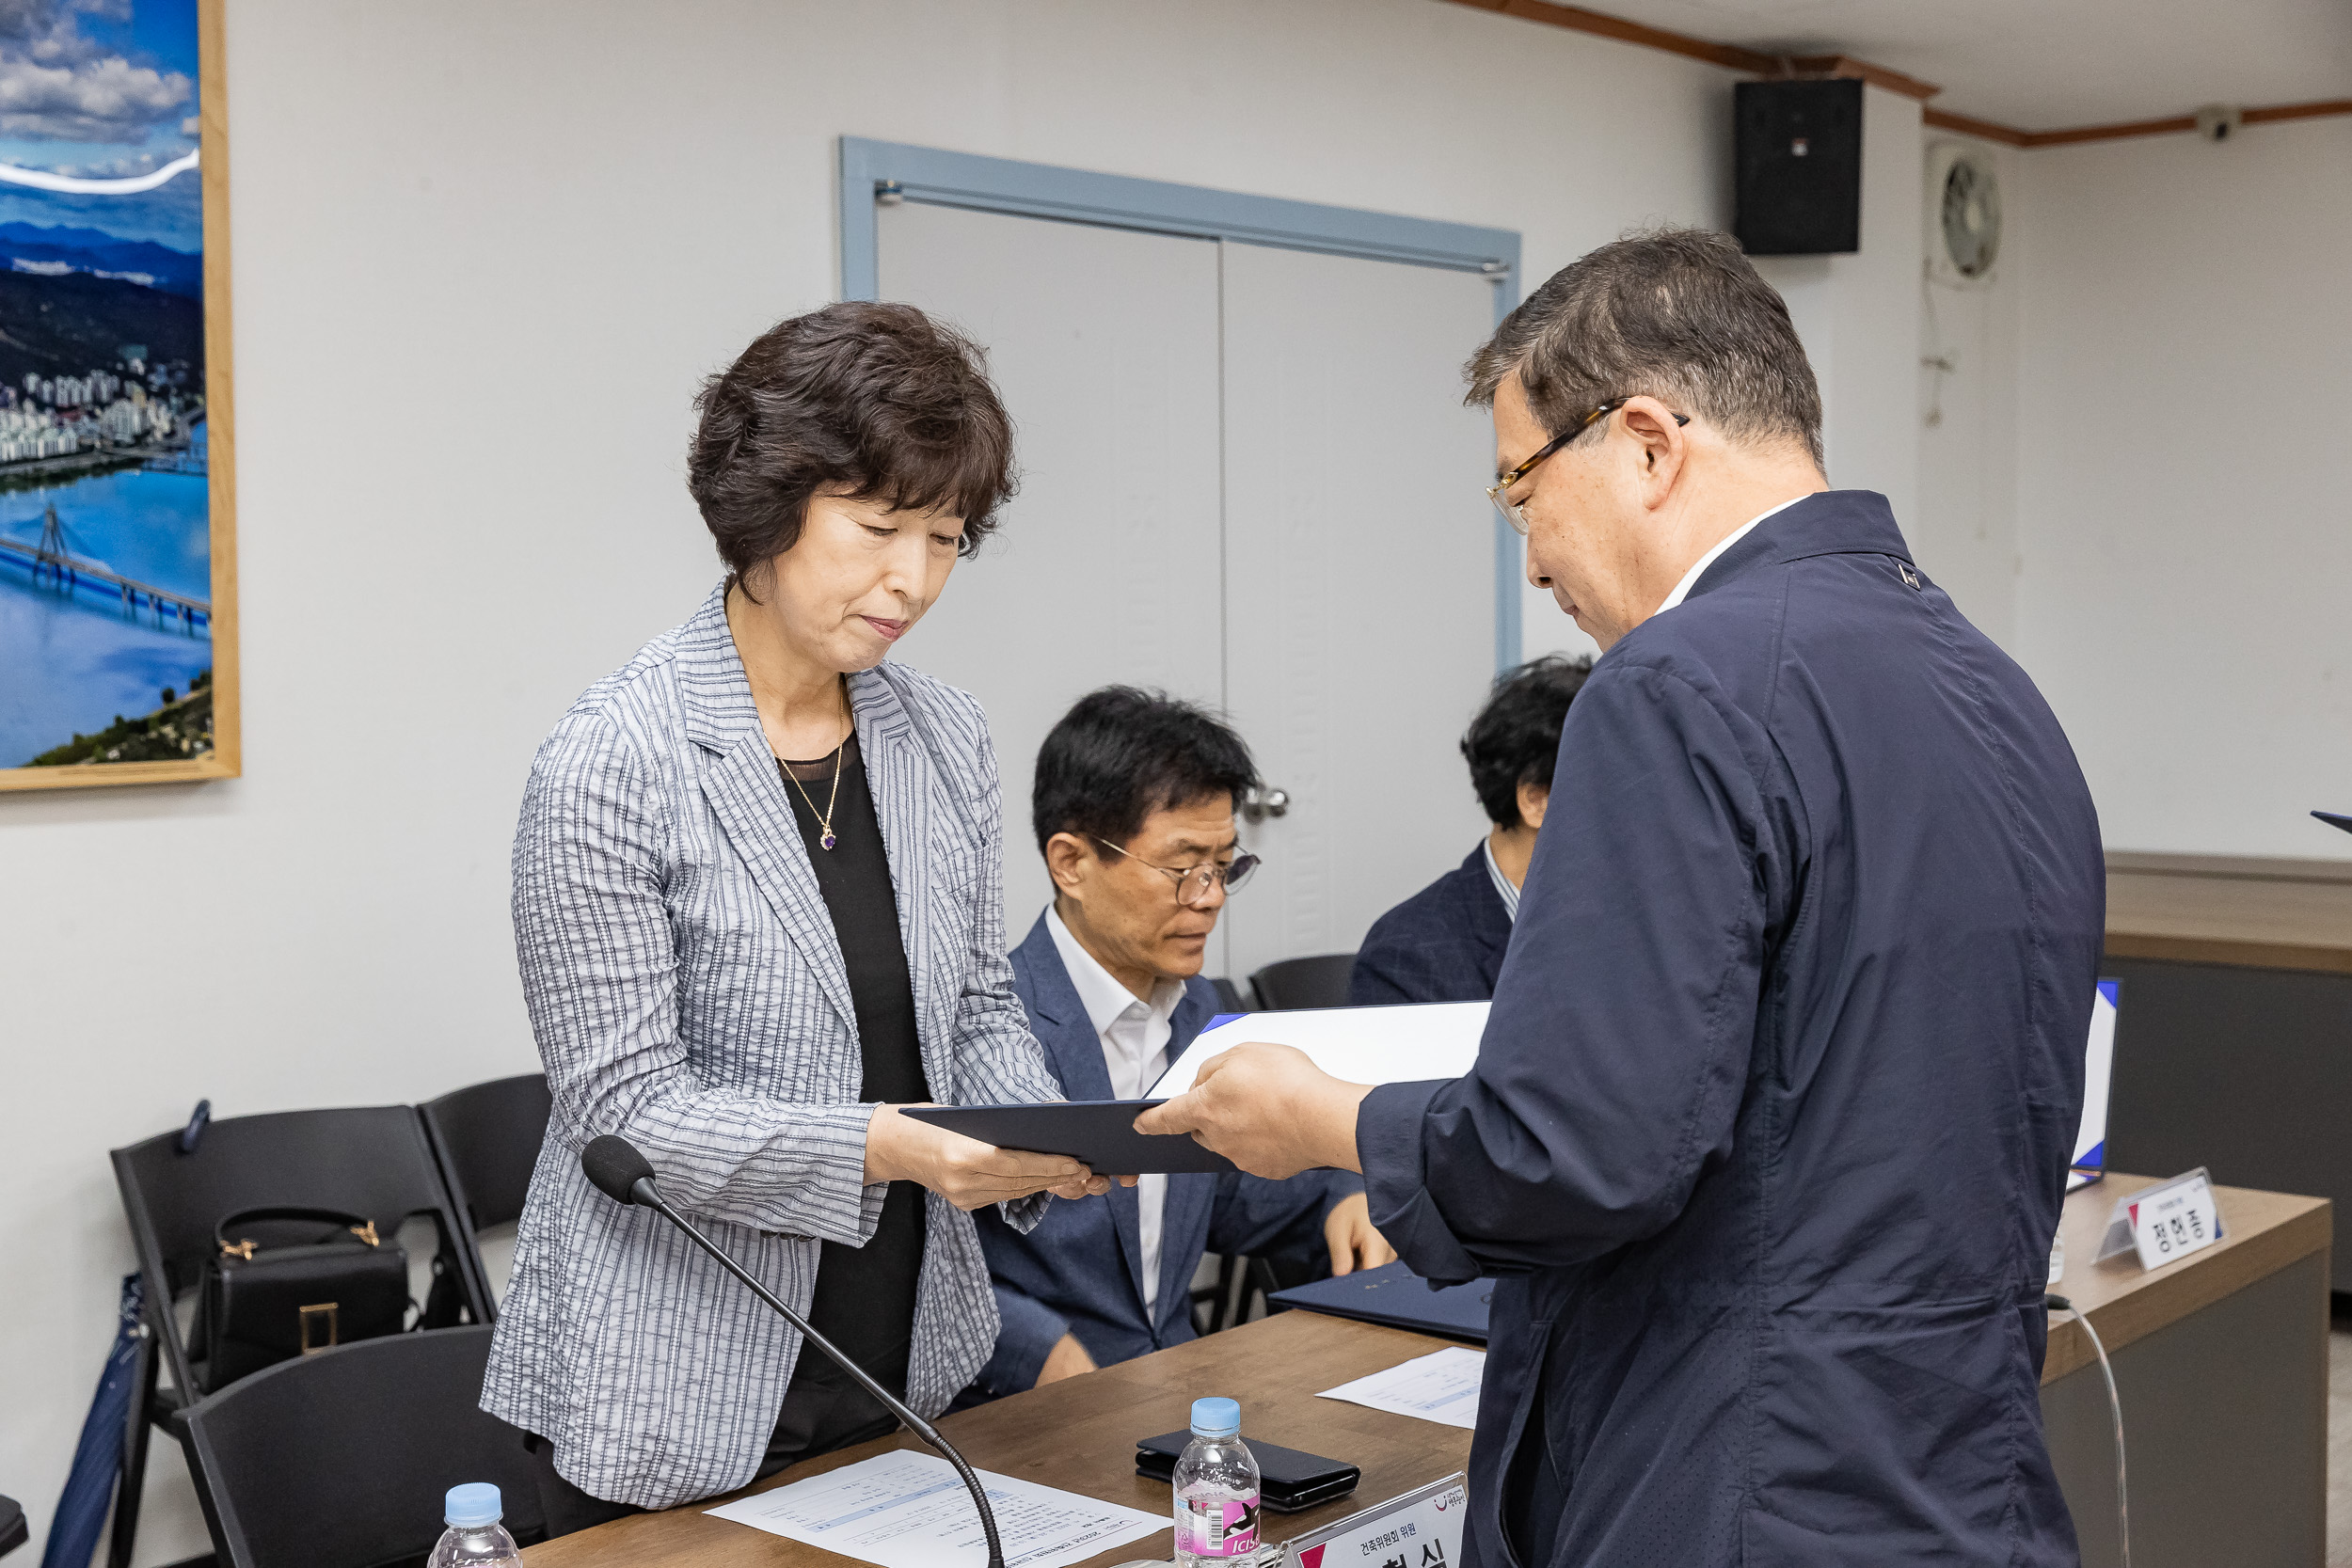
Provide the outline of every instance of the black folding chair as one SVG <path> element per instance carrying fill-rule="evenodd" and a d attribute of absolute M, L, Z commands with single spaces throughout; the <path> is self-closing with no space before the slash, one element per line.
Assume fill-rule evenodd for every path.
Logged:
<path fill-rule="evenodd" d="M 1273 1011 L 1345 1006 L 1355 953 L 1306 957 L 1279 961 L 1259 970 L 1250 979 L 1261 1010 Z"/>
<path fill-rule="evenodd" d="M 109 1568 L 127 1568 L 135 1541 L 151 1424 L 184 1441 L 184 1413 L 199 1398 L 199 1366 L 178 1327 L 175 1301 L 198 1286 L 220 1220 L 231 1212 L 261 1207 L 290 1206 L 341 1210 L 373 1219 L 388 1238 L 411 1215 L 430 1216 L 437 1227 L 439 1259 L 458 1276 L 461 1305 L 478 1324 L 489 1322 L 489 1304 L 461 1243 L 463 1226 L 414 1108 L 399 1105 L 278 1113 L 214 1121 L 204 1128 L 192 1152 L 182 1153 L 183 1133 L 166 1133 L 111 1153 L 146 1290 L 147 1331 L 110 1538 Z M 167 1366 L 173 1389 L 159 1394 L 158 1372 Z M 206 1479 L 191 1463 L 199 1495 Z"/>
<path fill-rule="evenodd" d="M 507 1529 L 527 1543 L 543 1532 L 534 1472 L 520 1432 L 477 1407 L 493 1328 L 471 1325 L 359 1341 L 274 1365 L 208 1398 L 186 1412 L 187 1441 L 206 1479 L 203 1502 L 220 1568 L 369 1568 L 422 1558 L 443 1531 L 443 1496 L 452 1485 L 486 1481 L 501 1487 Z"/>
<path fill-rule="evenodd" d="M 29 1537 L 29 1528 L 22 1508 L 13 1498 L 0 1496 L 0 1557 L 26 1544 Z"/>
<path fill-rule="evenodd" d="M 1240 1013 L 1255 1010 L 1254 1002 L 1244 984 L 1223 976 L 1212 977 L 1211 984 L 1216 992 L 1220 1013 Z"/>
<path fill-rule="evenodd" d="M 552 1110 L 551 1097 L 544 1072 L 482 1083 L 452 1092 L 417 1108 L 452 1196 L 467 1225 L 460 1241 L 485 1301 L 493 1298 L 475 1236 L 480 1231 L 519 1218 Z"/>
<path fill-rule="evenodd" d="M 1253 1307 L 1267 1316 L 1292 1309 L 1270 1302 L 1273 1294 L 1328 1275 L 1327 1262 L 1320 1266 L 1302 1258 L 1248 1256 L 1230 1252 L 1218 1256 L 1216 1283 L 1190 1291 L 1196 1331 L 1205 1336 L 1249 1322 Z"/>

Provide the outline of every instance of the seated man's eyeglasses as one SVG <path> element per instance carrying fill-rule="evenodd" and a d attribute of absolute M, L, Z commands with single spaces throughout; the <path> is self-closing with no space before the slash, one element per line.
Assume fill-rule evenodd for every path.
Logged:
<path fill-rule="evenodd" d="M 1239 891 L 1261 863 L 1261 858 L 1248 851 L 1238 852 L 1230 863 L 1208 862 L 1192 867 L 1168 867 L 1143 861 L 1120 847 L 1092 834 L 1100 845 L 1174 879 L 1179 902 L 1188 908 L 1200 908 L 1208 902 L 1215 888 L 1221 884 L 1228 895 Z"/>

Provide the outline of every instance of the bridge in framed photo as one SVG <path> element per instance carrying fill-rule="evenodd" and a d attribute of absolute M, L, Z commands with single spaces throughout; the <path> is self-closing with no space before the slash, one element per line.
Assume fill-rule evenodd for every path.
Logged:
<path fill-rule="evenodd" d="M 41 543 L 34 546 L 0 536 L 0 554 L 29 563 L 33 583 L 40 587 L 45 576 L 50 585 L 70 596 L 86 585 L 110 591 L 127 614 L 150 610 L 159 621 L 176 618 L 187 628 L 208 627 L 214 615 L 211 602 L 167 590 L 111 571 L 102 565 L 72 555 L 65 547 L 62 527 L 53 503 L 46 509 Z"/>

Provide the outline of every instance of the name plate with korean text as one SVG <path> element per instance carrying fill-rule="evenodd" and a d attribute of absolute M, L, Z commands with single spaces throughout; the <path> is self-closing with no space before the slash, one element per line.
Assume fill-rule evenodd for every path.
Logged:
<path fill-rule="evenodd" d="M 1291 1540 L 1283 1548 L 1282 1568 L 1454 1568 L 1459 1561 L 1468 1501 L 1465 1475 L 1458 1472 Z"/>
<path fill-rule="evenodd" d="M 2118 1200 L 2100 1245 L 2099 1261 L 2135 1250 L 2143 1269 L 2152 1270 L 2172 1263 L 2220 1240 L 2224 1231 L 2206 1168 L 2201 1167 Z"/>

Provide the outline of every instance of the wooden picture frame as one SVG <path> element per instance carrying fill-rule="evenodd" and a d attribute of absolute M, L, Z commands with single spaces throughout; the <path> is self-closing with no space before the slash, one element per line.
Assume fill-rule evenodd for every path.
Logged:
<path fill-rule="evenodd" d="M 212 741 L 210 751 L 183 760 L 72 762 L 61 764 L 0 766 L 0 791 L 72 788 L 231 778 L 242 774 L 235 535 L 235 482 L 229 174 L 222 0 L 192 0 L 196 22 L 198 166 L 201 196 L 201 310 L 208 456 L 206 524 L 209 540 Z M 127 613 L 137 613 L 135 586 L 123 592 Z"/>

